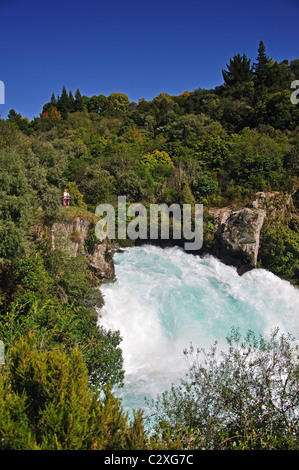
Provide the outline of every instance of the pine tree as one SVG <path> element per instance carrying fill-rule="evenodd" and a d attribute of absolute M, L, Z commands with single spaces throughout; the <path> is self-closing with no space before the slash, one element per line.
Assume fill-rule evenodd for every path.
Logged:
<path fill-rule="evenodd" d="M 51 98 L 50 102 L 52 106 L 56 106 L 57 108 L 57 100 L 55 96 L 54 91 L 51 96 Z"/>
<path fill-rule="evenodd" d="M 69 112 L 74 112 L 75 110 L 75 100 L 71 91 L 69 93 L 69 98 L 68 102 L 69 100 L 68 106 Z"/>
<path fill-rule="evenodd" d="M 79 112 L 81 112 L 85 110 L 85 106 L 84 101 L 79 90 L 80 89 L 77 89 L 75 95 L 75 110 Z"/>
<path fill-rule="evenodd" d="M 253 75 L 255 83 L 255 100 L 256 102 L 260 100 L 264 97 L 268 85 L 267 83 L 268 79 L 269 71 L 270 58 L 266 54 L 266 49 L 263 41 L 260 41 L 258 51 L 257 62 L 253 64 Z"/>
<path fill-rule="evenodd" d="M 69 108 L 69 97 L 66 90 L 65 86 L 63 86 L 61 95 L 58 102 L 58 109 L 60 112 L 63 119 L 66 119 L 68 114 Z"/>
<path fill-rule="evenodd" d="M 258 51 L 257 62 L 253 64 L 254 73 L 257 78 L 259 78 L 264 75 L 267 68 L 270 62 L 270 58 L 266 55 L 266 49 L 264 44 L 263 41 L 260 41 Z"/>

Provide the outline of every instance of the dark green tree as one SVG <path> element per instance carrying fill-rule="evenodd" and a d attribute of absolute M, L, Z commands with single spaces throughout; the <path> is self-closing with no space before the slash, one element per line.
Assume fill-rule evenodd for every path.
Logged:
<path fill-rule="evenodd" d="M 54 91 L 51 96 L 50 102 L 52 106 L 58 107 L 57 106 L 57 100 L 55 96 Z"/>
<path fill-rule="evenodd" d="M 252 72 L 250 64 L 251 60 L 247 58 L 245 54 L 242 55 L 238 54 L 231 59 L 229 64 L 227 64 L 227 70 L 222 70 L 222 73 L 225 84 L 225 86 L 230 87 L 237 85 L 246 81 L 250 81 L 252 78 Z"/>
<path fill-rule="evenodd" d="M 20 118 L 21 116 L 21 114 L 18 114 L 14 109 L 10 109 L 7 118 L 8 116 L 8 120 L 13 120 L 17 118 Z"/>
<path fill-rule="evenodd" d="M 266 54 L 266 49 L 263 41 L 260 41 L 259 45 L 257 58 L 255 63 L 253 65 L 253 73 L 255 85 L 255 100 L 257 101 L 262 98 L 265 94 L 268 84 L 268 69 L 271 62 L 270 58 Z"/>
<path fill-rule="evenodd" d="M 75 111 L 81 112 L 85 110 L 85 106 L 84 101 L 79 90 L 80 89 L 77 89 L 75 95 L 75 104 L 74 102 Z"/>
<path fill-rule="evenodd" d="M 94 95 L 90 98 L 88 98 L 87 104 L 87 108 L 89 113 L 99 113 L 100 105 L 100 100 L 98 96 Z"/>
<path fill-rule="evenodd" d="M 70 112 L 74 112 L 75 110 L 75 100 L 71 91 L 70 89 L 69 93 L 68 108 Z"/>
<path fill-rule="evenodd" d="M 295 59 L 290 62 L 290 68 L 294 75 L 293 79 L 298 79 L 299 75 L 299 59 Z"/>
<path fill-rule="evenodd" d="M 57 107 L 60 112 L 63 119 L 66 119 L 68 115 L 69 107 L 69 97 L 67 92 L 65 86 L 63 86 L 61 95 L 59 98 L 57 105 Z"/>
<path fill-rule="evenodd" d="M 259 79 L 264 76 L 268 66 L 270 62 L 270 58 L 266 55 L 266 49 L 264 44 L 263 41 L 260 41 L 258 49 L 258 53 L 256 61 L 257 62 L 253 64 L 253 68 L 254 74 L 257 79 Z"/>
<path fill-rule="evenodd" d="M 12 259 L 25 254 L 30 245 L 30 238 L 32 226 L 34 222 L 34 198 L 35 194 L 28 180 L 26 167 L 20 156 L 14 152 L 0 151 L 0 216 L 0 264 L 2 260 Z"/>

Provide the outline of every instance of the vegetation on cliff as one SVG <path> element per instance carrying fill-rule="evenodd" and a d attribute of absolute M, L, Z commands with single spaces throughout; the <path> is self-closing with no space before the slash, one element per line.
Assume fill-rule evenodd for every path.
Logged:
<path fill-rule="evenodd" d="M 235 55 L 223 71 L 224 84 L 212 90 L 187 91 L 176 97 L 162 93 L 149 102 L 143 99 L 134 104 L 122 92 L 89 97 L 63 89 L 59 97 L 53 94 L 39 116 L 30 121 L 12 109 L 6 120 L 0 120 L 0 336 L 5 345 L 6 360 L 0 372 L 0 448 L 75 448 L 136 449 L 151 445 L 188 447 L 188 442 L 181 437 L 181 428 L 165 432 L 162 441 L 147 443 L 140 414 L 131 425 L 111 391 L 111 386 L 122 384 L 123 375 L 119 333 L 102 329 L 94 308 L 103 301 L 97 288 L 102 280 L 89 263 L 85 251 L 71 258 L 62 250 L 50 249 L 50 233 L 53 223 L 65 223 L 66 213 L 92 219 L 96 206 L 101 203 L 117 204 L 118 195 L 127 195 L 127 202 L 158 203 L 203 203 L 206 209 L 228 206 L 239 208 L 253 201 L 258 191 L 274 191 L 292 198 L 286 211 L 273 211 L 263 226 L 258 264 L 298 285 L 299 236 L 298 231 L 298 145 L 299 107 L 291 103 L 291 82 L 298 78 L 299 60 L 278 62 L 266 57 L 262 42 L 254 66 L 246 56 Z M 205 211 L 206 243 L 213 243 L 213 218 Z M 64 187 L 71 192 L 74 208 L 61 209 L 61 197 Z M 265 433 L 253 443 L 252 433 L 243 445 L 267 448 Z M 295 446 L 289 434 L 287 439 L 281 438 L 274 448 Z M 90 232 L 85 247 L 87 252 L 93 253 L 96 241 Z M 232 442 L 229 432 L 225 429 L 226 447 Z M 74 243 L 80 242 L 80 233 L 72 232 Z M 252 421 L 252 427 L 258 432 L 260 422 Z M 280 433 L 289 432 L 286 428 L 276 427 Z"/>

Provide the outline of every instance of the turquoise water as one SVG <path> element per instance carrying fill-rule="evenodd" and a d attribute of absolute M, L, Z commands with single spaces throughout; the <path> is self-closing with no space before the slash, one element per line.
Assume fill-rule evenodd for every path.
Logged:
<path fill-rule="evenodd" d="M 187 365 L 182 351 L 192 343 L 194 347 L 208 349 L 217 340 L 220 350 L 227 346 L 226 338 L 232 327 L 239 327 L 244 334 L 250 329 L 258 335 L 268 336 L 275 327 L 279 327 L 280 333 L 290 333 L 299 340 L 299 290 L 265 270 L 253 270 L 240 277 L 234 268 L 226 266 L 211 256 L 201 258 L 185 252 L 179 248 L 163 248 L 147 245 L 131 248 L 114 256 L 117 282 L 100 287 L 105 299 L 105 305 L 101 312 L 100 322 L 106 329 L 119 330 L 123 339 L 121 345 L 123 351 L 125 375 L 125 387 L 116 393 L 123 399 L 124 409 L 145 408 L 144 397 L 154 398 L 156 394 L 163 391 L 187 372 Z"/>

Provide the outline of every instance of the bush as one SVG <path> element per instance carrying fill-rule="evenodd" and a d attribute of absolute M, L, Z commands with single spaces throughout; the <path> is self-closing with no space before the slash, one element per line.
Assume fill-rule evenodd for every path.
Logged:
<path fill-rule="evenodd" d="M 144 445 L 144 434 L 141 413 L 136 415 L 134 422 L 130 425 L 126 416 L 121 408 L 120 401 L 113 396 L 108 387 L 104 396 L 101 396 L 89 387 L 88 373 L 81 354 L 77 347 L 68 355 L 57 347 L 50 350 L 42 351 L 36 347 L 34 335 L 30 335 L 26 338 L 21 338 L 10 352 L 9 364 L 0 376 L 0 450 L 49 450 L 136 449 Z"/>
<path fill-rule="evenodd" d="M 262 339 L 257 340 L 252 332 L 248 332 L 243 342 L 238 331 L 234 329 L 228 339 L 228 352 L 222 352 L 219 360 L 216 344 L 210 351 L 199 350 L 195 352 L 193 346 L 185 355 L 192 360 L 186 380 L 182 380 L 179 386 L 173 386 L 155 402 L 156 418 L 156 435 L 163 441 L 179 442 L 180 448 L 191 449 L 237 449 L 254 450 L 258 449 L 279 450 L 285 449 L 290 450 L 299 449 L 298 432 L 298 415 L 299 407 L 298 384 L 299 373 L 298 346 L 292 337 L 278 336 L 278 329 L 273 332 L 269 341 Z"/>
<path fill-rule="evenodd" d="M 299 281 L 298 275 L 299 273 L 299 238 L 298 227 L 295 227 L 295 231 L 291 229 L 286 222 L 277 223 L 274 226 L 266 221 L 261 232 L 261 241 L 259 255 L 259 266 L 269 270 L 278 276 L 291 282 L 298 285 Z"/>

